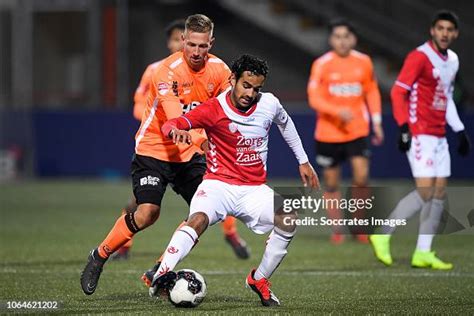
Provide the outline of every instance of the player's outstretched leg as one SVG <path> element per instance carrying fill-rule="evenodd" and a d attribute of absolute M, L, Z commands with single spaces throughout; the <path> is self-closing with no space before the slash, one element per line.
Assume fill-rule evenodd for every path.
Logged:
<path fill-rule="evenodd" d="M 246 278 L 246 285 L 252 289 L 259 297 L 263 306 L 280 306 L 280 301 L 271 290 L 271 284 L 269 280 L 271 276 L 278 267 L 287 253 L 287 248 L 295 233 L 295 229 L 291 232 L 287 232 L 275 226 L 268 239 L 264 254 L 261 262 L 257 269 L 253 269 Z"/>
<path fill-rule="evenodd" d="M 241 259 L 245 259 L 249 258 L 250 253 L 246 244 L 244 240 L 240 238 L 238 234 L 236 229 L 235 218 L 229 216 L 223 221 L 222 225 L 226 241 L 230 243 L 237 257 Z M 160 265 L 164 255 L 167 252 L 165 252 L 156 260 L 156 264 L 145 272 L 144 273 L 141 278 L 145 285 L 148 289 L 152 284 L 153 278 Z M 187 224 L 184 220 L 177 228 L 175 232 Z"/>
<path fill-rule="evenodd" d="M 393 261 L 390 249 L 390 238 L 397 227 L 383 226 L 378 234 L 374 234 L 369 237 L 375 255 L 378 260 L 387 266 L 393 265 Z M 399 202 L 388 218 L 391 219 L 409 219 L 424 206 L 425 202 L 416 189 L 408 194 L 402 199 Z"/>
<path fill-rule="evenodd" d="M 141 278 L 145 285 L 145 286 L 149 288 L 152 284 L 153 278 L 159 267 L 161 263 L 166 252 L 166 250 L 164 251 L 156 261 L 154 266 L 146 271 L 142 276 Z M 182 228 L 183 226 L 187 225 L 187 221 L 182 221 L 176 229 L 175 232 L 176 232 Z"/>
<path fill-rule="evenodd" d="M 154 223 L 159 216 L 159 206 L 151 204 L 141 204 L 136 212 L 132 213 L 128 213 L 118 218 L 114 226 L 102 243 L 89 255 L 87 263 L 81 275 L 81 287 L 86 295 L 90 295 L 94 293 L 97 287 L 103 266 L 109 257 L 118 249 L 128 241 L 138 232 Z"/>
<path fill-rule="evenodd" d="M 204 213 L 198 212 L 191 215 L 186 225 L 175 231 L 162 258 L 161 264 L 155 273 L 149 290 L 149 295 L 153 297 L 158 295 L 164 290 L 170 290 L 166 287 L 170 284 L 168 278 L 170 278 L 170 274 L 179 262 L 188 255 L 198 240 L 199 236 L 204 232 L 209 224 L 209 217 Z"/>
<path fill-rule="evenodd" d="M 127 260 L 129 257 L 130 251 L 133 244 L 133 238 L 132 238 L 121 247 L 113 254 L 110 257 L 111 260 Z M 122 208 L 122 215 L 124 215 L 128 213 L 132 213 L 136 211 L 137 207 L 136 201 L 134 197 L 132 197 L 127 204 L 123 210 Z"/>
<path fill-rule="evenodd" d="M 330 238 L 330 242 L 335 245 L 342 244 L 345 240 L 345 236 L 341 230 L 338 226 L 332 226 L 332 232 Z M 343 214 L 341 210 L 336 206 L 332 206 L 327 209 L 328 217 L 332 220 L 340 219 L 343 218 Z M 326 190 L 323 195 L 326 200 L 341 200 L 341 192 L 338 190 Z"/>
<path fill-rule="evenodd" d="M 287 213 L 280 210 L 275 213 L 273 229 L 267 241 L 263 257 L 259 266 L 250 272 L 246 279 L 246 285 L 252 289 L 259 297 L 263 306 L 271 307 L 272 306 L 280 306 L 280 301 L 271 290 L 271 284 L 269 280 L 284 258 L 287 253 L 287 249 L 296 232 L 296 225 L 290 220 L 298 218 L 295 212 Z"/>
<path fill-rule="evenodd" d="M 415 268 L 429 268 L 437 270 L 449 270 L 453 268 L 453 264 L 443 261 L 437 257 L 434 251 L 431 251 L 432 242 L 440 222 L 444 208 L 444 200 L 435 198 L 430 201 L 426 202 L 420 214 L 420 226 L 416 249 L 412 256 L 411 265 Z"/>
<path fill-rule="evenodd" d="M 249 259 L 250 253 L 246 243 L 239 235 L 237 231 L 236 222 L 235 217 L 227 216 L 221 225 L 224 235 L 225 240 L 232 248 L 236 256 L 241 259 Z"/>

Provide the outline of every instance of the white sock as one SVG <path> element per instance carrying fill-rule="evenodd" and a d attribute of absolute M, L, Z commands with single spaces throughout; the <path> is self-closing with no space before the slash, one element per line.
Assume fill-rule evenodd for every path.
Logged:
<path fill-rule="evenodd" d="M 420 215 L 420 219 L 419 234 L 416 249 L 422 251 L 431 251 L 431 247 L 433 239 L 439 225 L 444 208 L 444 200 L 437 199 L 433 199 L 430 201 L 425 203 Z"/>
<path fill-rule="evenodd" d="M 255 273 L 254 274 L 254 279 L 257 280 L 264 278 L 269 279 L 273 273 L 278 267 L 281 262 L 286 255 L 288 246 L 292 239 L 296 231 L 291 232 L 286 232 L 276 227 L 275 226 L 269 237 L 262 260 Z"/>
<path fill-rule="evenodd" d="M 198 235 L 194 229 L 188 226 L 183 226 L 176 231 L 173 235 L 168 246 L 165 251 L 160 266 L 154 276 L 155 278 L 160 275 L 165 274 L 166 272 L 174 270 L 176 266 L 191 250 L 198 239 Z"/>
<path fill-rule="evenodd" d="M 424 203 L 423 199 L 420 196 L 417 190 L 412 191 L 399 201 L 397 205 L 388 218 L 391 219 L 409 219 L 418 211 L 423 207 Z M 383 234 L 391 234 L 395 231 L 396 227 L 385 226 L 381 229 Z"/>

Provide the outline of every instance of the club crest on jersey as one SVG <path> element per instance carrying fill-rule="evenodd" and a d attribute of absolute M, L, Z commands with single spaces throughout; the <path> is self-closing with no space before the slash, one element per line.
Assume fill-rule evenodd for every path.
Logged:
<path fill-rule="evenodd" d="M 432 74 L 434 79 L 438 79 L 440 76 L 440 70 L 437 68 L 433 68 L 432 70 Z"/>
<path fill-rule="evenodd" d="M 165 82 L 160 82 L 157 87 L 158 89 L 159 94 L 162 95 L 166 95 L 168 93 L 169 89 L 169 85 Z"/>
<path fill-rule="evenodd" d="M 238 130 L 238 125 L 236 123 L 232 122 L 230 122 L 228 127 L 230 132 L 232 133 L 236 133 Z"/>
<path fill-rule="evenodd" d="M 208 83 L 207 88 L 208 92 L 212 92 L 214 89 L 214 84 L 212 83 Z"/>

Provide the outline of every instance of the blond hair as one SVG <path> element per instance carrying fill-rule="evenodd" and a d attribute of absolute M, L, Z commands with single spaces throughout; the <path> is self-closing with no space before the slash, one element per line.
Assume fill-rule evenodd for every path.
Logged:
<path fill-rule="evenodd" d="M 203 33 L 209 33 L 212 38 L 214 24 L 210 18 L 202 14 L 195 14 L 190 16 L 186 19 L 185 26 L 185 32 L 192 31 L 192 32 Z"/>

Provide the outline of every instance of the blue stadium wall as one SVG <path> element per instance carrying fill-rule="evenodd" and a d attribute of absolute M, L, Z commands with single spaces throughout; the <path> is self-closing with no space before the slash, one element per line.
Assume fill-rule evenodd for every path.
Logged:
<path fill-rule="evenodd" d="M 95 176 L 114 177 L 128 176 L 130 163 L 134 146 L 134 136 L 138 126 L 138 122 L 134 120 L 128 112 L 77 112 L 40 111 L 32 113 L 32 133 L 33 137 L 35 174 L 41 177 Z M 371 177 L 376 178 L 398 178 L 411 177 L 406 157 L 399 152 L 396 147 L 397 128 L 391 116 L 385 116 L 384 120 L 386 140 L 382 147 L 372 147 Z M 269 149 L 268 170 L 269 177 L 298 177 L 296 161 L 292 153 L 280 135 L 277 128 L 273 127 L 271 133 Z M 451 146 L 450 150 L 452 154 L 452 173 L 454 178 L 474 178 L 473 153 L 467 158 L 461 158 L 456 152 L 457 142 L 456 135 L 448 131 L 448 139 Z M 313 137 L 314 115 L 308 114 L 292 114 L 293 118 L 313 165 L 315 153 Z M 474 115 L 463 117 L 468 132 L 474 139 Z M 344 171 L 345 176 L 349 175 L 347 165 Z"/>

